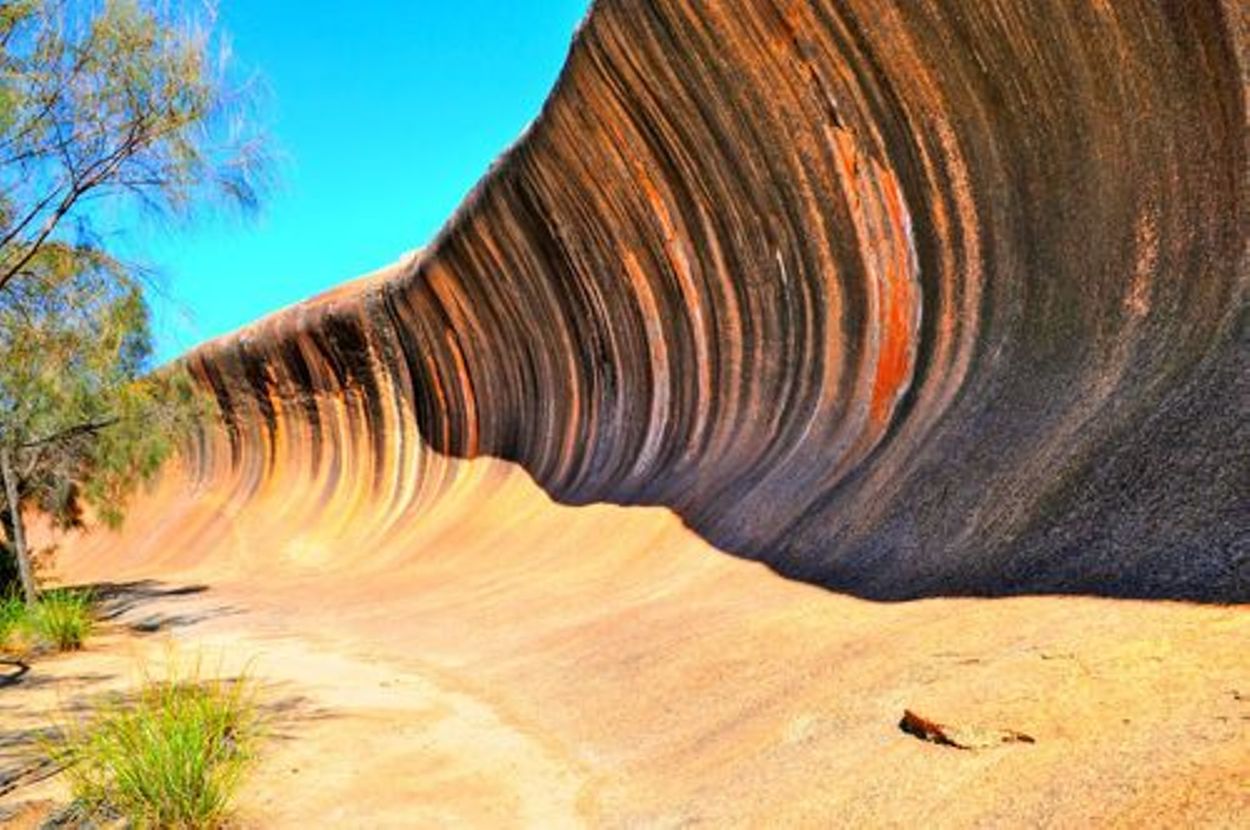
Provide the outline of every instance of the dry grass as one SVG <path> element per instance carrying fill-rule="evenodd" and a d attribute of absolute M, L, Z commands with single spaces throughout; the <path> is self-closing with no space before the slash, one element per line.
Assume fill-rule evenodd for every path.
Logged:
<path fill-rule="evenodd" d="M 94 596 L 88 591 L 59 589 L 44 592 L 34 607 L 27 607 L 20 598 L 9 596 L 0 601 L 0 650 L 21 655 L 28 654 L 42 645 L 60 651 L 80 650 L 94 628 Z"/>
<path fill-rule="evenodd" d="M 172 670 L 162 681 L 146 680 L 136 694 L 108 699 L 90 715 L 70 722 L 46 748 L 55 761 L 65 765 L 73 796 L 84 814 L 95 816 L 120 816 L 134 827 L 169 828 L 212 828 L 222 826 L 229 818 L 232 799 L 253 756 L 261 727 L 254 683 L 247 676 L 228 680 L 203 678 L 198 661 L 190 669 Z"/>

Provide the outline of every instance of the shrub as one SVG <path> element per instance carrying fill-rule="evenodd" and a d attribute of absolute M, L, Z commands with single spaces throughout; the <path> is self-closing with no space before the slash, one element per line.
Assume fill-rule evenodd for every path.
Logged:
<path fill-rule="evenodd" d="M 61 651 L 71 651 L 81 649 L 94 624 L 94 597 L 90 591 L 61 589 L 44 592 L 33 609 L 29 609 L 24 622 L 36 638 Z"/>
<path fill-rule="evenodd" d="M 20 597 L 11 594 L 0 599 L 0 651 L 26 657 L 43 646 L 63 651 L 79 650 L 94 626 L 94 596 L 88 591 L 62 589 L 45 592 L 34 607 L 27 606 Z"/>
<path fill-rule="evenodd" d="M 10 639 L 15 633 L 26 617 L 26 609 L 24 603 L 20 597 L 15 595 L 0 597 L 0 651 L 8 650 Z"/>
<path fill-rule="evenodd" d="M 197 667 L 191 674 L 158 682 L 147 682 L 133 697 L 107 700 L 92 716 L 65 727 L 48 749 L 53 760 L 65 765 L 73 795 L 83 810 L 92 815 L 120 815 L 134 827 L 209 828 L 222 826 L 228 816 L 230 804 L 259 735 L 258 707 L 250 678 L 202 681 Z"/>

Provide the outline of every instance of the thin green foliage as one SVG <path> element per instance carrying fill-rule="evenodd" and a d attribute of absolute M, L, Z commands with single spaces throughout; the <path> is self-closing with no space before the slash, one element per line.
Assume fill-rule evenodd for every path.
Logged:
<path fill-rule="evenodd" d="M 229 817 L 231 804 L 249 762 L 253 759 L 260 734 L 260 717 L 254 682 L 248 676 L 232 679 L 204 679 L 198 662 L 188 670 L 172 671 L 164 680 L 146 680 L 135 695 L 108 699 L 92 716 L 69 724 L 47 749 L 54 761 L 65 765 L 72 793 L 84 812 L 93 815 L 120 815 L 133 826 L 143 828 L 213 828 L 223 826 Z"/>
<path fill-rule="evenodd" d="M 188 215 L 194 207 L 235 205 L 255 209 L 267 177 L 263 137 L 249 126 L 254 93 L 226 77 L 231 53 L 210 6 L 170 0 L 28 0 L 2 3 L 0 14 L 0 287 L 24 279 L 23 270 L 46 242 L 58 239 L 65 242 L 102 237 L 98 223 L 110 213 L 102 208 L 144 208 L 155 214 Z"/>
<path fill-rule="evenodd" d="M 19 595 L 11 594 L 0 600 L 0 650 L 24 654 L 41 646 L 61 651 L 71 651 L 81 649 L 94 628 L 95 618 L 95 597 L 89 590 L 59 589 L 44 592 L 34 606 L 27 606 Z"/>
<path fill-rule="evenodd" d="M 45 591 L 35 606 L 27 612 L 25 623 L 38 640 L 60 651 L 80 650 L 94 627 L 94 596 L 90 591 L 66 589 Z"/>
<path fill-rule="evenodd" d="M 0 298 L 0 439 L 10 443 L 21 500 L 66 526 L 78 523 L 84 500 L 106 524 L 118 524 L 127 493 L 154 475 L 175 444 L 191 431 L 204 410 L 189 376 L 177 366 L 155 374 L 147 374 L 151 338 L 148 315 L 139 285 L 111 268 L 85 269 L 51 245 L 38 259 L 38 274 Z"/>
<path fill-rule="evenodd" d="M 26 617 L 27 609 L 22 597 L 13 592 L 0 598 L 0 651 L 6 650 L 11 636 Z"/>
<path fill-rule="evenodd" d="M 252 213 L 269 187 L 271 167 L 262 130 L 255 128 L 255 85 L 236 82 L 227 41 L 211 5 L 194 0 L 0 0 L 0 480 L 0 533 L 5 541 L 0 560 L 0 579 L 18 578 L 32 603 L 37 587 L 23 525 L 23 511 L 37 510 L 63 526 L 80 526 L 87 515 L 114 527 L 123 520 L 126 501 L 194 431 L 208 407 L 183 365 L 152 371 L 152 337 L 143 288 L 152 274 L 118 256 L 118 243 L 144 217 L 189 219 L 226 206 Z"/>

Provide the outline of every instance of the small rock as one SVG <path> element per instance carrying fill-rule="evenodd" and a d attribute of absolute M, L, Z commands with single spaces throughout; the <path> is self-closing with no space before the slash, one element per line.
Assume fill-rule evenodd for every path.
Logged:
<path fill-rule="evenodd" d="M 1027 743 L 1032 744 L 1036 742 L 1032 736 L 1013 730 L 948 725 L 939 723 L 924 717 L 910 710 L 905 710 L 903 717 L 899 724 L 901 730 L 922 740 L 933 743 L 967 750 L 984 749 L 1011 743 Z"/>
<path fill-rule="evenodd" d="M 155 633 L 160 631 L 163 625 L 163 620 L 157 616 L 153 616 L 131 623 L 128 628 L 138 633 Z"/>

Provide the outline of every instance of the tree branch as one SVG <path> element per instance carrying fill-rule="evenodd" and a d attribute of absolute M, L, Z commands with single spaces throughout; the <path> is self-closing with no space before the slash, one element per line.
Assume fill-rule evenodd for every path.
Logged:
<path fill-rule="evenodd" d="M 5 268 L 0 274 L 0 291 L 35 257 L 44 243 L 59 223 L 83 195 L 106 181 L 126 158 L 143 145 L 142 137 L 137 135 L 138 125 L 132 124 L 127 136 L 113 152 L 89 165 L 81 173 L 70 170 L 73 180 L 70 189 L 47 219 L 37 236 L 28 244 L 25 252 L 15 265 Z"/>
<path fill-rule="evenodd" d="M 48 436 L 18 445 L 18 449 L 34 449 L 85 435 L 95 434 L 119 422 L 118 417 L 110 417 L 105 419 L 79 424 Z"/>

